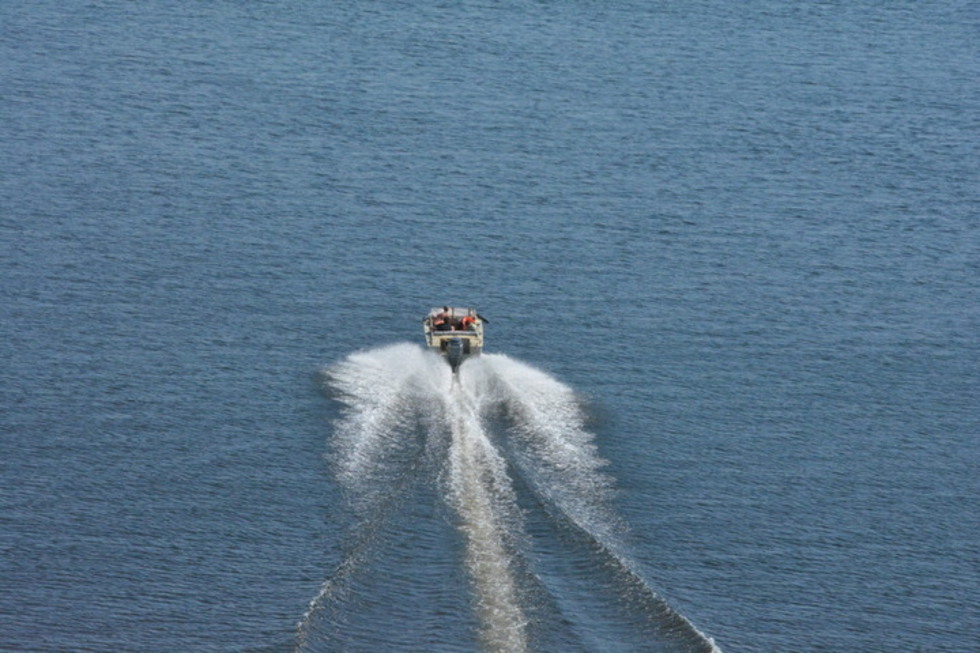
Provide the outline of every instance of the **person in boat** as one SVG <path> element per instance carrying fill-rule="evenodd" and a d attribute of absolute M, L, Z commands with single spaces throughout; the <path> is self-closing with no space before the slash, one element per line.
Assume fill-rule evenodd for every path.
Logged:
<path fill-rule="evenodd" d="M 476 320 L 476 318 L 471 315 L 467 315 L 462 318 L 461 322 L 461 326 L 462 330 L 475 330 L 474 327 Z"/>
<path fill-rule="evenodd" d="M 434 316 L 432 321 L 433 327 L 436 331 L 446 331 L 453 330 L 449 306 L 444 306 L 442 311 Z"/>

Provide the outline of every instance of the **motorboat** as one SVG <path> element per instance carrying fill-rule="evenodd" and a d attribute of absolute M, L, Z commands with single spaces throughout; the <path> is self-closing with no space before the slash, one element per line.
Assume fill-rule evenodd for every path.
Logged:
<path fill-rule="evenodd" d="M 452 370 L 453 374 L 457 373 L 462 362 L 471 356 L 478 356 L 483 349 L 484 339 L 484 323 L 487 321 L 472 308 L 443 306 L 432 308 L 422 321 L 427 347 L 445 357 Z"/>

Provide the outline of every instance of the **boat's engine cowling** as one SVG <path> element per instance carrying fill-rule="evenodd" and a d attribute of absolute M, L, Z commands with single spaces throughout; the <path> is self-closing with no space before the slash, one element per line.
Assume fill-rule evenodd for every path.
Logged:
<path fill-rule="evenodd" d="M 448 361 L 454 374 L 458 371 L 464 357 L 464 343 L 462 338 L 452 338 L 448 343 L 446 351 Z"/>

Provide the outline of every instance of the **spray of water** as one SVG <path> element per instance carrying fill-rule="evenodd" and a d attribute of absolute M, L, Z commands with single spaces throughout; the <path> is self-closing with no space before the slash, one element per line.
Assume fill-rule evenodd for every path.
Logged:
<path fill-rule="evenodd" d="M 453 384 L 446 410 L 452 425 L 452 441 L 450 456 L 451 499 L 460 517 L 460 528 L 465 534 L 467 545 L 467 564 L 474 587 L 481 626 L 481 637 L 486 650 L 513 653 L 527 651 L 526 620 L 520 605 L 511 562 L 513 555 L 508 550 L 507 536 L 509 527 L 516 520 L 511 508 L 515 502 L 505 463 L 483 429 L 473 401 L 459 384 Z"/>
<path fill-rule="evenodd" d="M 504 355 L 486 355 L 465 363 L 458 377 L 453 377 L 447 365 L 437 356 L 408 343 L 357 353 L 324 371 L 327 385 L 343 406 L 343 417 L 335 424 L 331 457 L 337 478 L 358 511 L 373 517 L 353 538 L 347 554 L 313 600 L 298 627 L 297 652 L 307 650 L 318 617 L 337 597 L 337 589 L 362 564 L 365 548 L 385 522 L 383 516 L 404 483 L 417 473 L 420 460 L 438 450 L 445 500 L 457 516 L 457 527 L 465 542 L 465 559 L 482 648 L 497 653 L 520 653 L 529 650 L 529 620 L 517 568 L 518 562 L 532 556 L 523 527 L 512 473 L 517 472 L 550 511 L 573 526 L 623 579 L 624 590 L 637 595 L 664 638 L 677 643 L 671 650 L 707 652 L 719 649 L 655 593 L 635 568 L 619 535 L 624 529 L 611 506 L 613 483 L 585 422 L 581 403 L 570 388 L 543 372 Z M 449 442 L 445 449 L 433 444 L 447 433 Z"/>

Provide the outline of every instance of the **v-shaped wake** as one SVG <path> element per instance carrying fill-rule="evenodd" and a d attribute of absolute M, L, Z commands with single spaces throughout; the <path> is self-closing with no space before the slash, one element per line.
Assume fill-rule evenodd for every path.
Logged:
<path fill-rule="evenodd" d="M 343 417 L 335 424 L 331 459 L 339 482 L 356 512 L 364 517 L 352 533 L 345 559 L 325 582 L 298 627 L 297 651 L 317 650 L 317 642 L 330 640 L 325 610 L 345 600 L 338 588 L 366 564 L 368 544 L 384 529 L 404 485 L 427 471 L 434 471 L 439 494 L 454 516 L 464 549 L 463 556 L 479 647 L 487 652 L 516 653 L 532 650 L 554 626 L 539 623 L 549 612 L 534 605 L 542 593 L 564 621 L 574 621 L 583 604 L 564 597 L 558 584 L 548 582 L 548 562 L 526 530 L 517 488 L 529 488 L 546 512 L 575 530 L 592 554 L 606 559 L 594 567 L 609 570 L 608 584 L 620 583 L 624 610 L 643 613 L 627 621 L 643 631 L 632 650 L 717 652 L 713 643 L 658 596 L 635 568 L 618 536 L 624 527 L 611 506 L 612 479 L 607 475 L 575 392 L 548 374 L 503 355 L 486 354 L 466 362 L 456 378 L 439 357 L 407 343 L 357 353 L 324 371 L 327 386 L 343 406 Z M 577 637 L 579 650 L 593 650 L 586 638 Z"/>

